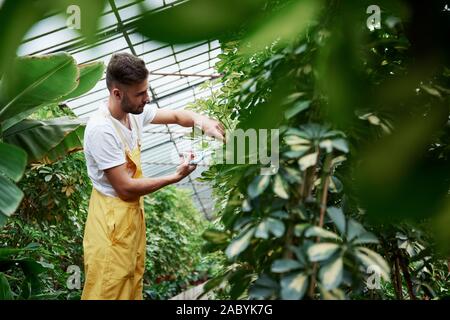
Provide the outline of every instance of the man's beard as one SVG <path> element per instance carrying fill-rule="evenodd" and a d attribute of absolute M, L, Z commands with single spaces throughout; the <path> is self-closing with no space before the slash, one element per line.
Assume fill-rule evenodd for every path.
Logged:
<path fill-rule="evenodd" d="M 129 99 L 128 99 L 127 95 L 124 95 L 123 99 L 121 102 L 121 108 L 123 112 L 134 114 L 141 114 L 143 111 L 143 107 L 145 107 L 145 103 L 142 107 L 142 105 L 136 106 L 136 107 L 131 104 Z"/>

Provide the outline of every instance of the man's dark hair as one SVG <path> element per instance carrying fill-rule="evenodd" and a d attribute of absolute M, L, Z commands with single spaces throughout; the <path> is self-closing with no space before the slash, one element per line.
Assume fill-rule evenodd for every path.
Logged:
<path fill-rule="evenodd" d="M 112 55 L 112 56 L 108 65 L 106 75 L 106 83 L 109 90 L 110 90 L 114 82 L 125 85 L 130 85 L 134 84 L 139 83 L 147 79 L 149 73 L 147 69 L 143 60 L 131 54 L 127 53 L 116 53 Z"/>

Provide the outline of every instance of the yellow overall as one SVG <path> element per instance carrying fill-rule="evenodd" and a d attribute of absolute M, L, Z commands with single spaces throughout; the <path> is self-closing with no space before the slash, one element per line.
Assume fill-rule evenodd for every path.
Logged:
<path fill-rule="evenodd" d="M 111 299 L 142 300 L 143 280 L 146 245 L 146 234 L 143 196 L 133 202 L 126 202 L 117 197 L 106 196 L 93 188 L 90 200 L 88 215 L 86 223 L 83 244 L 84 251 L 85 281 L 81 300 L 91 299 L 102 300 Z M 135 129 L 138 133 L 138 142 L 136 147 L 131 151 L 116 123 L 112 121 L 125 149 L 127 168 L 135 179 L 142 177 L 142 172 L 140 156 L 140 140 L 139 129 L 135 121 Z"/>

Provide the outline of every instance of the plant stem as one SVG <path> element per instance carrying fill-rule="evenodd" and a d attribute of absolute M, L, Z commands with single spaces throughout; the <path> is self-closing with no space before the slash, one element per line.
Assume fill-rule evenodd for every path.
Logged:
<path fill-rule="evenodd" d="M 407 287 L 409 296 L 411 300 L 417 300 L 417 299 L 414 293 L 411 277 L 410 273 L 408 269 L 408 265 L 405 260 L 406 260 L 405 257 L 401 257 L 399 258 L 399 262 Z"/>
<path fill-rule="evenodd" d="M 322 185 L 320 199 L 319 198 L 320 204 L 320 213 L 318 225 L 322 229 L 324 222 L 324 218 L 327 206 L 327 198 L 330 178 L 332 170 L 331 166 L 332 154 L 327 154 L 324 163 L 322 174 Z M 316 281 L 316 277 L 318 265 L 317 262 L 313 264 L 313 268 L 310 285 L 309 290 L 309 295 L 311 299 L 313 298 Z M 316 237 L 316 243 L 320 242 L 320 237 Z"/>
<path fill-rule="evenodd" d="M 402 284 L 401 273 L 400 275 L 399 258 L 397 254 L 396 253 L 395 260 L 395 284 L 394 286 L 395 290 L 396 296 L 398 300 L 403 300 Z"/>

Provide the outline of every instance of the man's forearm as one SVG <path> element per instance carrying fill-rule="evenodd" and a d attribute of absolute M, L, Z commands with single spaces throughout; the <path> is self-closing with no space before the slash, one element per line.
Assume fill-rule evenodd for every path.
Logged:
<path fill-rule="evenodd" d="M 180 181 L 180 177 L 175 174 L 156 178 L 146 178 L 130 179 L 127 185 L 122 192 L 121 196 L 122 200 L 128 201 L 133 200 L 139 197 L 147 194 L 152 193 L 168 185 L 173 184 Z"/>
<path fill-rule="evenodd" d="M 189 110 L 178 110 L 176 114 L 177 121 L 177 125 L 178 124 L 184 127 L 192 127 L 197 124 L 201 124 L 205 118 L 206 119 L 208 118 L 204 116 Z"/>

